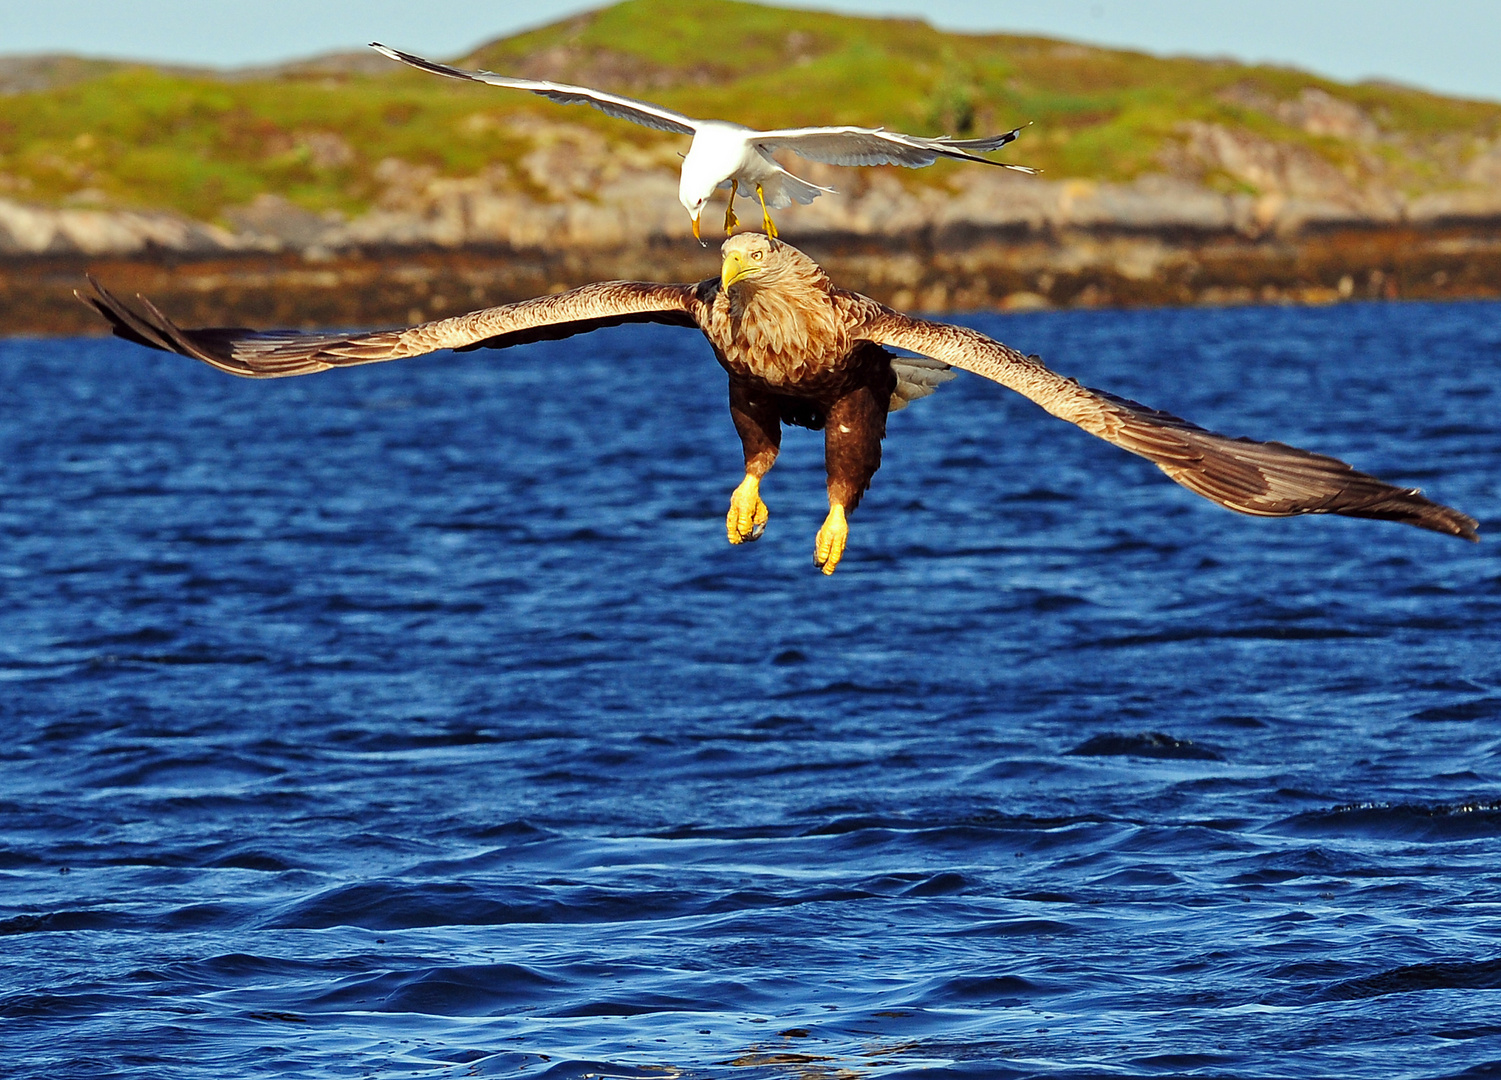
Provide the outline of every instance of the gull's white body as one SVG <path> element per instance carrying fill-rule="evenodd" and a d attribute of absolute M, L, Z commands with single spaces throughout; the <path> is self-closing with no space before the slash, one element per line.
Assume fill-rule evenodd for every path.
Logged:
<path fill-rule="evenodd" d="M 794 176 L 757 148 L 752 140 L 763 133 L 743 126 L 721 121 L 698 121 L 692 143 L 682 165 L 680 180 L 680 202 L 696 218 L 715 190 L 738 184 L 747 194 L 760 189 L 768 206 L 781 209 L 795 202 L 806 205 L 820 194 L 834 190 L 815 185 Z"/>
<path fill-rule="evenodd" d="M 992 151 L 1016 139 L 1020 128 L 997 136 L 958 140 L 946 136 L 931 138 L 861 127 L 816 127 L 763 131 L 724 121 L 695 119 L 665 107 L 585 87 L 461 70 L 372 43 L 372 47 L 390 58 L 425 71 L 454 78 L 525 90 L 562 104 L 586 104 L 612 116 L 658 130 L 694 136 L 680 174 L 680 201 L 693 219 L 696 237 L 703 208 L 716 189 L 728 187 L 748 195 L 755 193 L 762 202 L 767 233 L 776 235 L 766 206 L 782 208 L 793 202 L 808 204 L 820 194 L 834 191 L 798 178 L 779 165 L 772 156 L 775 150 L 787 150 L 814 161 L 843 166 L 896 165 L 913 168 L 928 166 L 941 157 L 970 161 L 1032 174 L 1032 168 L 983 158 L 974 151 Z M 733 212 L 726 214 L 727 230 L 734 222 Z"/>

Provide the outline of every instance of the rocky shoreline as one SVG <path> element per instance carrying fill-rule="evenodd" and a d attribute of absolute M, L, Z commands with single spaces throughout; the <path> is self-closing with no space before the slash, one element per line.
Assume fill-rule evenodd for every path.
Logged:
<path fill-rule="evenodd" d="M 1321 176 L 1319 188 L 1285 182 L 1277 195 L 1225 194 L 1166 176 L 1148 176 L 1128 185 L 1041 181 L 971 170 L 940 186 L 912 186 L 900 174 L 871 170 L 849 192 L 777 215 L 786 237 L 824 264 L 839 283 L 904 309 L 935 311 L 1178 304 L 1319 303 L 1382 298 L 1476 298 L 1501 296 L 1501 186 L 1476 185 L 1409 199 L 1338 185 Z M 560 160 L 539 171 L 567 189 L 523 196 L 474 178 L 454 181 L 386 165 L 388 196 L 381 206 L 356 219 L 314 214 L 271 196 L 227 212 L 221 224 L 195 222 L 166 213 L 38 208 L 0 199 L 0 333 L 72 335 L 101 329 L 71 294 L 90 271 L 116 289 L 147 294 L 184 323 L 311 326 L 393 324 L 434 318 L 604 279 L 697 280 L 715 271 L 714 252 L 692 242 L 670 170 L 645 159 L 610 176 L 570 173 Z"/>

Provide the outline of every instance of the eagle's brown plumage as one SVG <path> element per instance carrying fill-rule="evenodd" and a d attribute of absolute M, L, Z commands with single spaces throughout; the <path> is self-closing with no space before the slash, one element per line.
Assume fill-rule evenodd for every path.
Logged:
<path fill-rule="evenodd" d="M 906 316 L 863 296 L 835 288 L 819 266 L 796 249 L 760 234 L 746 233 L 725 241 L 722 276 L 695 285 L 609 282 L 402 329 L 360 334 L 265 332 L 231 328 L 181 330 L 145 299 L 137 311 L 93 281 L 94 294 L 80 297 L 108 319 L 117 335 L 140 344 L 193 357 L 232 374 L 255 378 L 281 377 L 420 355 L 442 349 L 504 348 L 636 321 L 699 327 L 729 376 L 731 415 L 744 446 L 746 477 L 733 496 L 726 530 L 732 544 L 759 538 L 767 518 L 758 485 L 777 457 L 783 422 L 825 431 L 830 513 L 818 535 L 815 559 L 827 574 L 839 563 L 847 533 L 845 514 L 855 508 L 879 465 L 887 414 L 951 378 L 950 366 L 974 372 L 1025 395 L 1053 415 L 1153 462 L 1176 482 L 1241 514 L 1281 517 L 1321 512 L 1393 520 L 1472 540 L 1477 539 L 1477 521 L 1412 489 L 1389 485 L 1336 459 L 1277 443 L 1222 436 L 1173 416 L 1058 376 L 1040 362 L 972 330 Z M 886 347 L 918 352 L 918 358 L 893 357 Z"/>

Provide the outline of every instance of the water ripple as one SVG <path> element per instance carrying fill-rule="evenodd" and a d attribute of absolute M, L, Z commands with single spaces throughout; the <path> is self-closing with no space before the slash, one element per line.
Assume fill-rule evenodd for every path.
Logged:
<path fill-rule="evenodd" d="M 1142 463 L 973 378 L 892 417 L 883 467 L 853 523 L 850 552 L 833 579 L 810 568 L 812 537 L 825 510 L 821 443 L 794 431 L 765 487 L 772 527 L 758 545 L 723 544 L 723 505 L 741 470 L 719 371 L 696 338 L 670 328 L 632 327 L 501 354 L 442 357 L 260 385 L 112 341 L 0 341 L 0 682 L 0 928 L 8 973 L 0 996 L 9 1071 L 57 1077 L 694 1077 L 1495 1076 L 1501 1064 L 1501 582 L 1491 550 L 1377 522 L 1241 519 L 1210 507 Z M 1218 428 L 1335 452 L 1497 523 L 1501 444 L 1478 406 L 1501 384 L 1494 303 L 1058 313 L 972 320 L 1068 373 Z"/>

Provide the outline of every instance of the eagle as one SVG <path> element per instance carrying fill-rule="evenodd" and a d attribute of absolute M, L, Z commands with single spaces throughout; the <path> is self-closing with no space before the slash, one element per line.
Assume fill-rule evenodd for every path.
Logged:
<path fill-rule="evenodd" d="M 816 262 L 785 242 L 761 233 L 742 233 L 724 242 L 720 275 L 692 284 L 610 281 L 400 329 L 358 333 L 328 333 L 232 328 L 181 329 L 144 297 L 133 308 L 91 278 L 92 294 L 77 293 L 126 340 L 200 360 L 224 372 L 250 378 L 277 378 L 422 355 L 445 349 L 507 348 L 635 322 L 698 328 L 728 375 L 730 414 L 744 450 L 744 476 L 731 495 L 725 530 L 731 545 L 759 540 L 769 519 L 760 486 L 778 456 L 783 424 L 824 431 L 828 513 L 814 540 L 814 565 L 832 575 L 847 548 L 849 520 L 879 467 L 888 413 L 928 394 L 962 368 L 1018 392 L 1050 413 L 1157 465 L 1173 481 L 1230 510 L 1266 518 L 1328 513 L 1400 522 L 1477 541 L 1477 521 L 1412 489 L 1392 485 L 1334 458 L 1283 444 L 1222 436 L 1183 419 L 1058 375 L 1041 362 L 971 329 L 908 316 L 861 294 L 837 288 Z"/>
<path fill-rule="evenodd" d="M 694 136 L 680 171 L 680 202 L 690 214 L 694 239 L 701 239 L 701 216 L 715 190 L 729 188 L 724 228 L 729 236 L 738 223 L 733 204 L 742 184 L 755 191 L 763 213 L 763 226 L 768 236 L 778 236 L 768 207 L 781 208 L 795 202 L 805 205 L 833 189 L 813 184 L 790 173 L 775 161 L 773 153 L 782 149 L 814 161 L 843 166 L 898 165 L 911 168 L 927 167 L 942 158 L 975 162 L 1033 175 L 1035 169 L 978 156 L 1008 144 L 1020 136 L 1021 127 L 999 135 L 965 139 L 915 136 L 883 129 L 846 126 L 759 130 L 726 121 L 698 119 L 655 104 L 582 86 L 503 76 L 485 71 L 469 71 L 445 65 L 373 42 L 370 47 L 388 57 L 415 68 L 446 77 L 529 91 L 560 104 L 586 104 L 611 116 L 653 129 Z"/>

